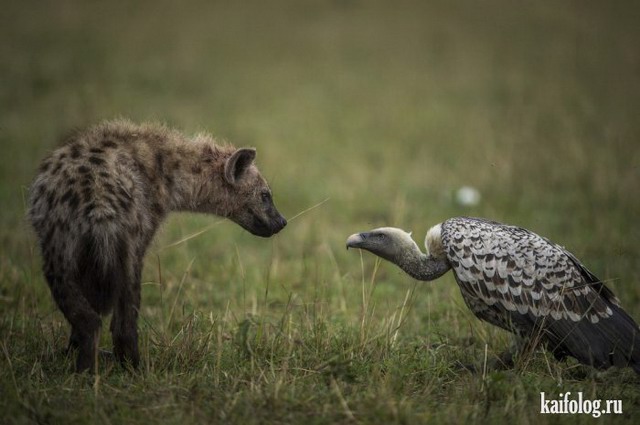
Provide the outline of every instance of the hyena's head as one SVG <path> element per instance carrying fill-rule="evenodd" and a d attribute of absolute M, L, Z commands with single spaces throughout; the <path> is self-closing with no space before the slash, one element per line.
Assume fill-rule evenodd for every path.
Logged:
<path fill-rule="evenodd" d="M 223 178 L 225 182 L 227 199 L 225 216 L 253 234 L 262 237 L 269 237 L 277 233 L 285 227 L 287 223 L 286 219 L 279 213 L 274 204 L 270 188 L 266 181 L 261 175 L 254 163 L 256 152 L 254 148 L 241 148 L 234 151 L 224 162 Z"/>

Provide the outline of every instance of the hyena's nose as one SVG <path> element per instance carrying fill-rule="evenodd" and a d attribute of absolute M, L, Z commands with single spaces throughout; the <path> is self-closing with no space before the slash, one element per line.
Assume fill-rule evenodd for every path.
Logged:
<path fill-rule="evenodd" d="M 280 216 L 278 220 L 278 224 L 280 229 L 284 228 L 287 224 L 287 220 L 282 216 Z"/>

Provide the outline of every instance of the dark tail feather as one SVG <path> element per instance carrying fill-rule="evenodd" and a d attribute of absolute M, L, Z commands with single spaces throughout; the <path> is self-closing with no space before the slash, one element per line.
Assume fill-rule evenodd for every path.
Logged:
<path fill-rule="evenodd" d="M 605 369 L 613 366 L 633 368 L 636 373 L 640 374 L 640 329 L 635 321 L 621 308 L 613 304 L 608 305 L 613 311 L 613 315 L 596 323 L 592 323 L 586 318 L 578 322 L 566 320 L 553 321 L 547 329 L 547 335 L 551 342 L 550 347 L 556 356 L 562 357 L 568 355 L 574 357 L 582 363 L 601 369 Z"/>
<path fill-rule="evenodd" d="M 572 341 L 571 333 L 566 340 L 566 344 L 568 353 L 584 363 L 591 364 L 597 367 L 606 368 L 612 366 L 629 366 L 640 375 L 640 329 L 638 325 L 619 305 L 619 301 L 608 287 L 596 276 L 591 272 L 571 253 L 561 248 L 580 271 L 585 281 L 590 285 L 613 312 L 612 316 L 606 319 L 602 319 L 594 325 L 586 318 L 575 324 L 575 339 L 586 344 L 585 348 L 578 346 L 568 350 L 569 345 L 575 345 L 576 341 Z M 583 353 L 588 353 L 585 362 L 578 356 Z"/>

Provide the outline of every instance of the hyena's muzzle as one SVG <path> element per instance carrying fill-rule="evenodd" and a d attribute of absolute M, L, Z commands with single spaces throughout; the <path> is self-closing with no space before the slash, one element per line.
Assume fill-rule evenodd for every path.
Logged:
<path fill-rule="evenodd" d="M 262 237 L 269 237 L 281 231 L 286 225 L 287 221 L 276 208 L 271 197 L 263 201 L 263 204 L 260 209 L 249 207 L 247 208 L 248 216 L 245 220 L 240 221 L 238 224 L 254 235 Z"/>

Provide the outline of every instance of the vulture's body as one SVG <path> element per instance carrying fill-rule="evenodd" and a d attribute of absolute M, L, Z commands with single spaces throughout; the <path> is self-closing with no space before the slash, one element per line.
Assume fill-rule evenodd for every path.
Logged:
<path fill-rule="evenodd" d="M 365 249 L 393 262 L 418 279 L 432 280 L 452 269 L 466 304 L 477 317 L 525 338 L 543 343 L 559 358 L 573 356 L 582 363 L 601 368 L 616 366 L 630 366 L 640 374 L 640 329 L 634 320 L 621 308 L 618 300 L 610 290 L 569 252 L 562 247 L 526 229 L 474 218 L 452 218 L 430 229 L 425 242 L 428 254 L 422 254 L 408 233 L 392 228 L 383 228 L 350 236 L 346 246 Z"/>

